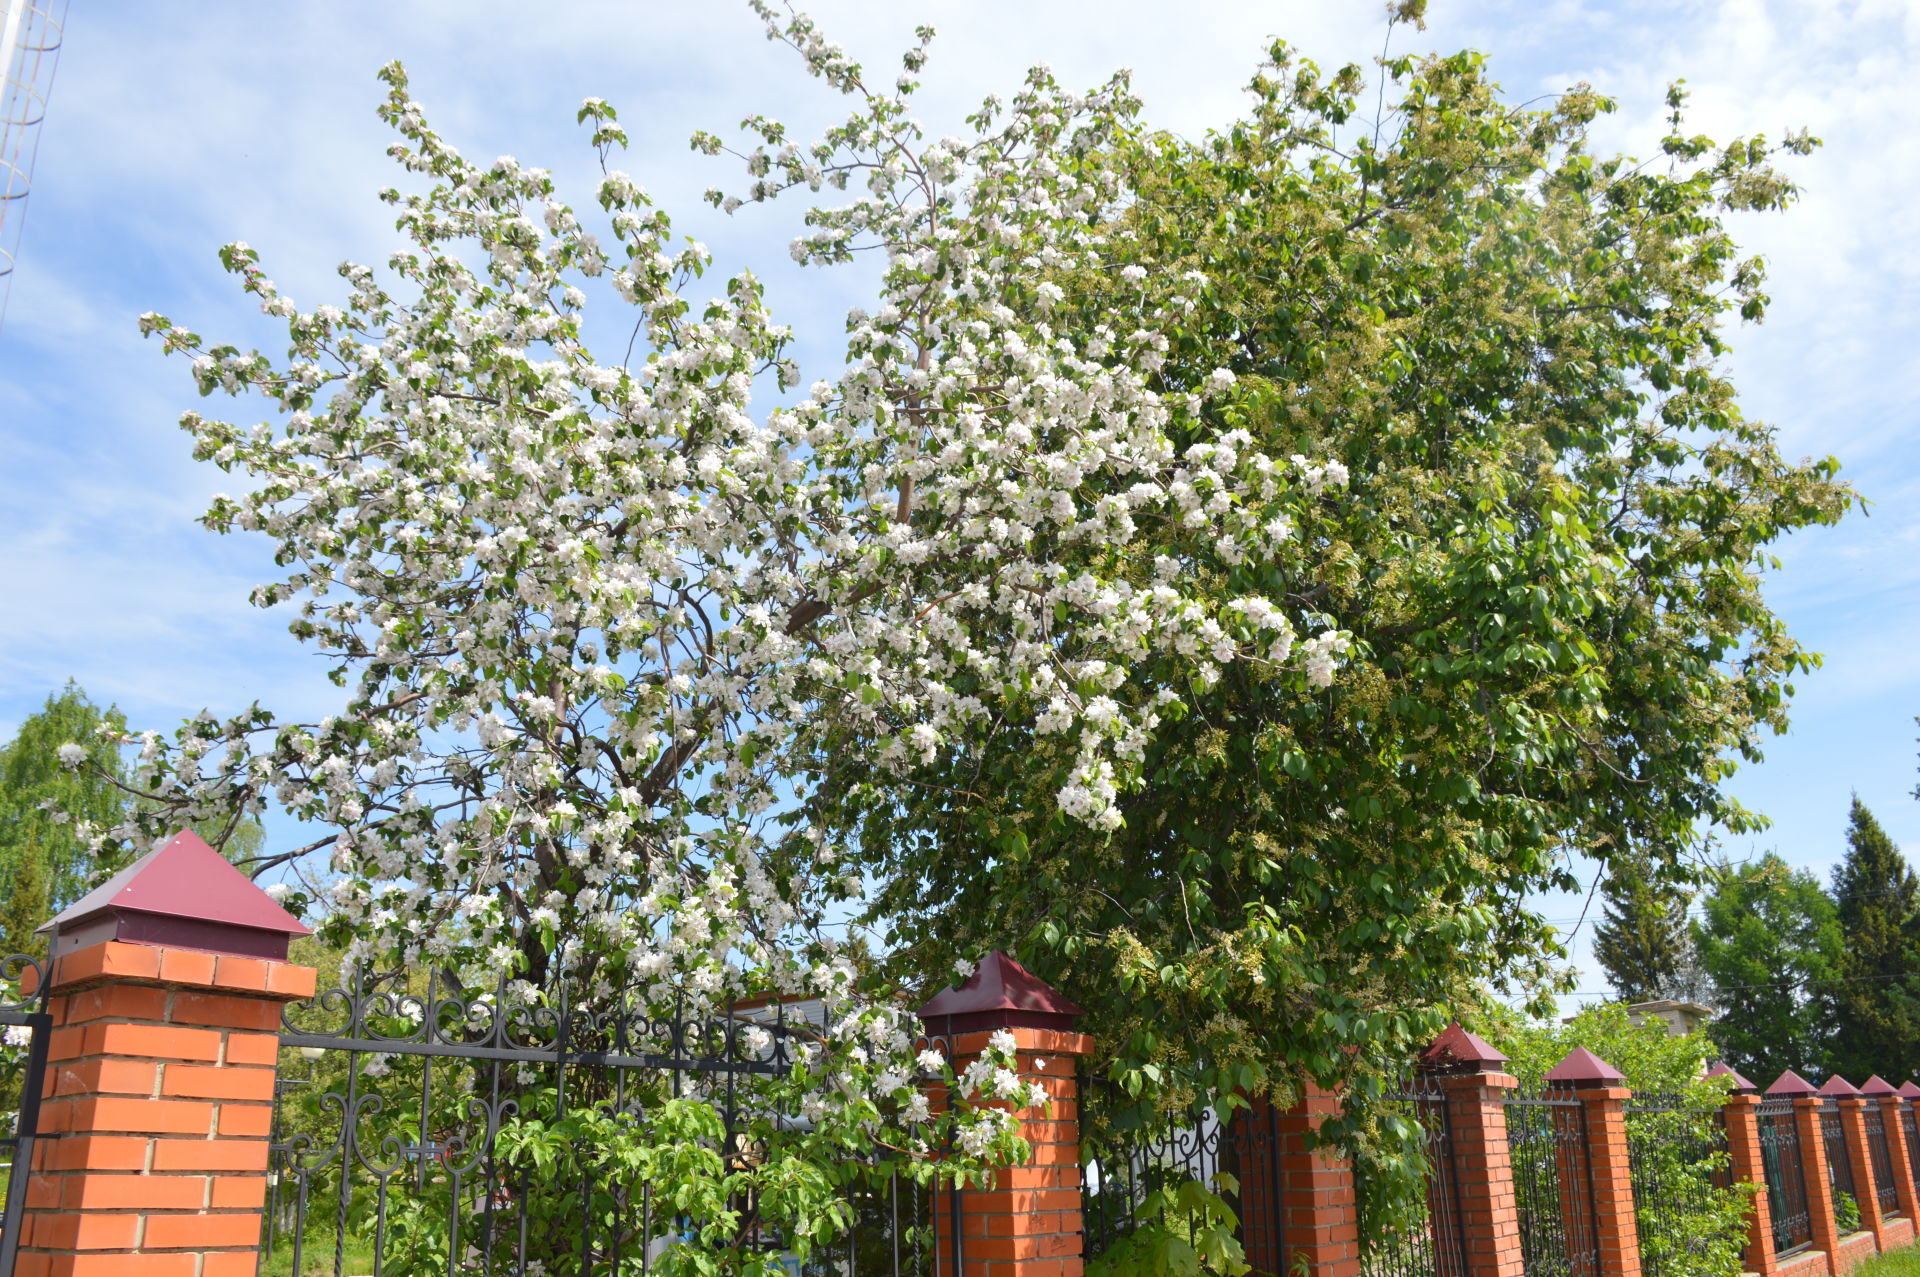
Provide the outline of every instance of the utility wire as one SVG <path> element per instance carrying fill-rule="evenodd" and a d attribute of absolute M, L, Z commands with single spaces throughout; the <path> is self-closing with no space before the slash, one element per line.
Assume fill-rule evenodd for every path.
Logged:
<path fill-rule="evenodd" d="M 1783 978 L 1777 981 L 1714 986 L 1716 992 L 1780 988 L 1807 989 L 1831 985 L 1906 979 L 1919 973 L 1894 973 L 1896 974 L 1844 977 L 1799 981 Z M 1582 990 L 1563 995 L 1573 997 L 1599 997 L 1614 998 L 1618 996 L 1613 990 Z"/>

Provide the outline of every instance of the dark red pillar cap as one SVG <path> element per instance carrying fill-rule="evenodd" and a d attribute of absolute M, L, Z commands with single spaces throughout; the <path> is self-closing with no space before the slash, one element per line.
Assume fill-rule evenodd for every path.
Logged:
<path fill-rule="evenodd" d="M 1818 1094 L 1829 1097 L 1850 1097 L 1857 1096 L 1861 1093 L 1842 1076 L 1836 1073 L 1818 1088 Z"/>
<path fill-rule="evenodd" d="M 1812 1095 L 1816 1093 L 1816 1088 L 1789 1068 L 1775 1082 L 1766 1089 L 1766 1095 L 1787 1096 Z"/>
<path fill-rule="evenodd" d="M 1509 1057 L 1455 1022 L 1421 1054 L 1417 1062 L 1422 1071 L 1440 1073 L 1473 1073 L 1500 1072 L 1499 1066 L 1507 1062 Z"/>
<path fill-rule="evenodd" d="M 1756 1092 L 1759 1088 L 1723 1061 L 1717 1063 L 1707 1070 L 1705 1077 L 1727 1076 L 1732 1079 L 1735 1091 L 1746 1093 Z"/>
<path fill-rule="evenodd" d="M 1876 1074 L 1872 1076 L 1857 1089 L 1860 1095 L 1867 1096 L 1875 1096 L 1894 1095 L 1899 1094 L 1894 1087 Z"/>
<path fill-rule="evenodd" d="M 1001 950 L 994 950 L 981 960 L 970 977 L 958 986 L 944 989 L 917 1012 L 930 1033 L 946 1035 L 1002 1028 L 1024 1027 L 1070 1031 L 1085 1010 L 1050 987 Z"/>
<path fill-rule="evenodd" d="M 37 930 L 52 935 L 49 955 L 55 957 L 110 940 L 190 949 L 284 961 L 291 939 L 312 932 L 198 836 L 183 830 L 158 848 L 142 856 Z"/>
<path fill-rule="evenodd" d="M 1625 1076 L 1586 1047 L 1576 1047 L 1546 1075 L 1546 1081 L 1551 1084 L 1579 1089 L 1615 1086 L 1625 1083 Z"/>

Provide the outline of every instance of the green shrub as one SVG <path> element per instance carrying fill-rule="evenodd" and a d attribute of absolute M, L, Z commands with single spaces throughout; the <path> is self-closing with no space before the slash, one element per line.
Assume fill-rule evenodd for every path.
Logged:
<path fill-rule="evenodd" d="M 1833 1193 L 1835 1221 L 1838 1232 L 1843 1235 L 1858 1231 L 1862 1225 L 1860 1210 L 1856 1199 L 1847 1192 L 1836 1188 Z"/>
<path fill-rule="evenodd" d="M 1716 1047 L 1703 1033 L 1673 1038 L 1658 1021 L 1635 1025 L 1622 1004 L 1607 1004 L 1587 1009 L 1564 1024 L 1524 1024 L 1490 1028 L 1487 1036 L 1512 1058 L 1509 1068 L 1525 1082 L 1540 1085 L 1548 1071 L 1576 1046 L 1586 1047 L 1622 1073 L 1640 1103 L 1630 1100 L 1626 1126 L 1632 1151 L 1642 1266 L 1665 1277 L 1739 1277 L 1752 1185 L 1726 1183 L 1729 1160 L 1719 1133 L 1720 1112 L 1728 1087 L 1726 1079 L 1702 1077 Z"/>

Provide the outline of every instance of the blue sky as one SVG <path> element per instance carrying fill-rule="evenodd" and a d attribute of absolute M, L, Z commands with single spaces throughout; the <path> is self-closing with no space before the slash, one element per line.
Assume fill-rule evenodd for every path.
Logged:
<path fill-rule="evenodd" d="M 210 494 L 235 481 L 194 463 L 175 418 L 196 400 L 184 370 L 137 337 L 134 317 L 151 308 L 212 337 L 244 343 L 268 335 L 214 260 L 219 244 L 244 238 L 303 306 L 337 298 L 339 260 L 381 261 L 393 239 L 389 212 L 372 194 L 394 180 L 373 72 L 397 56 L 439 130 L 469 155 L 509 154 L 552 169 L 582 203 L 591 159 L 572 113 L 588 94 L 616 103 L 635 143 L 624 165 L 732 270 L 748 264 L 768 276 L 773 306 L 831 358 L 845 306 L 865 299 L 858 274 L 798 274 L 786 265 L 797 204 L 725 220 L 697 198 L 738 173 L 685 147 L 694 127 L 721 132 L 756 110 L 807 126 L 828 120 L 835 105 L 760 33 L 744 2 L 576 1 L 539 7 L 482 0 L 277 5 L 201 0 L 190 6 L 87 0 L 74 6 L 40 151 L 19 269 L 0 340 L 0 733 L 70 676 L 144 726 L 164 728 L 204 706 L 224 715 L 258 698 L 285 715 L 322 715 L 332 704 L 318 664 L 245 597 L 272 570 L 263 542 L 215 538 L 192 521 Z M 1788 543 L 1770 597 L 1827 666 L 1801 684 L 1792 727 L 1732 788 L 1777 823 L 1735 853 L 1769 849 L 1824 874 L 1839 853 L 1848 797 L 1855 790 L 1920 861 L 1914 715 L 1920 711 L 1920 436 L 1915 424 L 1920 359 L 1920 100 L 1909 83 L 1920 58 L 1920 3 L 1821 0 L 1633 0 L 1615 4 L 1506 0 L 1433 0 L 1429 31 L 1399 35 L 1397 49 L 1478 47 L 1516 101 L 1587 80 L 1622 101 L 1600 137 L 1609 150 L 1653 151 L 1667 81 L 1688 79 L 1696 127 L 1716 136 L 1809 127 L 1827 146 L 1792 169 L 1808 192 L 1790 216 L 1737 223 L 1744 245 L 1769 257 L 1773 311 L 1765 326 L 1735 331 L 1733 365 L 1748 413 L 1777 424 L 1789 455 L 1837 455 L 1873 510 Z M 1246 3 L 1053 0 L 836 1 L 810 9 L 867 64 L 890 65 L 919 22 L 940 28 L 922 107 L 936 132 L 1037 61 L 1084 85 L 1131 66 L 1151 120 L 1193 136 L 1230 120 L 1268 39 L 1279 35 L 1325 64 L 1373 58 L 1385 28 L 1375 0 Z M 1549 917 L 1574 919 L 1578 899 L 1546 901 Z M 1604 987 L 1588 963 L 1581 989 Z"/>

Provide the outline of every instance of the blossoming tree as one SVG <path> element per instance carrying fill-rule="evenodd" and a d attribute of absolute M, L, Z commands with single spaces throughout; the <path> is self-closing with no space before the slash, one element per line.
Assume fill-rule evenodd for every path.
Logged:
<path fill-rule="evenodd" d="M 1118 554 L 1163 528 L 1232 563 L 1270 560 L 1311 508 L 1342 499 L 1346 467 L 1270 446 L 1208 406 L 1236 382 L 1226 368 L 1167 394 L 1168 330 L 1211 286 L 1198 270 L 1161 282 L 1119 250 L 1106 225 L 1124 190 L 1114 146 L 1137 110 L 1124 78 L 1080 95 L 1037 70 L 1010 101 L 987 100 L 964 136 L 930 139 L 907 113 L 929 30 L 893 85 L 878 85 L 808 21 L 756 5 L 768 28 L 852 106 L 846 122 L 805 146 L 765 117 L 749 119 L 748 187 L 719 205 L 822 192 L 792 250 L 801 263 L 838 263 L 871 246 L 887 261 L 873 307 L 848 315 L 844 366 L 803 393 L 791 340 L 746 272 L 703 301 L 693 291 L 710 261 L 611 159 L 625 141 L 614 106 L 590 98 L 579 111 L 604 170 L 589 207 L 567 202 L 543 169 L 469 160 L 431 129 L 398 64 L 385 69 L 394 158 L 416 180 L 385 195 L 412 245 L 380 270 L 347 263 L 345 296 L 306 305 L 279 290 L 247 244 L 225 247 L 222 261 L 288 334 L 284 355 L 217 343 L 155 314 L 142 328 L 189 361 L 201 394 L 265 400 L 260 425 L 187 414 L 198 456 L 249 479 L 240 496 L 216 498 L 205 524 L 270 537 L 286 575 L 254 591 L 259 606 L 294 605 L 293 633 L 331 658 L 342 705 L 321 722 L 284 722 L 262 706 L 141 738 L 135 817 L 97 837 L 138 846 L 185 822 L 237 820 L 271 802 L 328 833 L 285 857 L 329 856 L 335 882 L 317 907 L 362 972 L 429 966 L 472 988 L 510 971 L 529 997 L 558 978 L 698 1009 L 752 994 L 821 996 L 832 1012 L 793 1092 L 762 1105 L 810 1104 L 808 1131 L 761 1130 L 767 1183 L 862 1139 L 918 1155 L 949 1135 L 970 1163 L 1012 1151 L 1008 1120 L 992 1107 L 958 1108 L 937 1137 L 916 1088 L 912 1028 L 896 999 L 859 997 L 853 965 L 822 924 L 864 889 L 813 801 L 827 759 L 845 749 L 903 777 L 989 724 L 1015 721 L 1062 751 L 1042 801 L 1078 828 L 1113 831 L 1157 731 L 1227 670 L 1249 668 L 1307 692 L 1334 682 L 1347 637 L 1279 585 L 1225 597 L 1166 556 L 1142 573 Z M 1113 297 L 1100 324 L 1056 322 L 1064 275 L 1106 275 Z M 582 339 L 588 306 L 631 308 L 636 350 L 607 359 Z M 1018 1083 L 996 1055 L 961 1090 L 1009 1096 Z M 831 1186 L 796 1197 L 789 1223 L 831 1207 Z M 641 1137 L 664 1148 L 705 1128 L 660 1124 Z"/>

